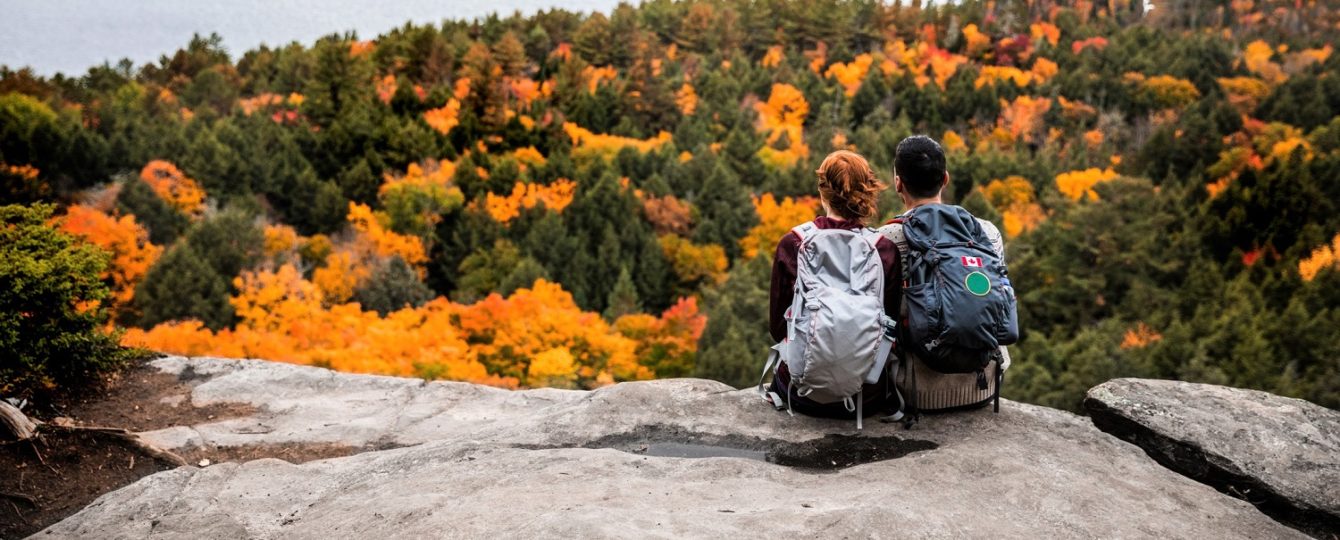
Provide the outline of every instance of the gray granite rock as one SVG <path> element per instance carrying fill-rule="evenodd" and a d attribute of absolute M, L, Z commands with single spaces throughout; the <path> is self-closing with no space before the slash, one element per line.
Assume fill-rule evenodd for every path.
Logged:
<path fill-rule="evenodd" d="M 195 426 L 181 439 L 240 444 L 288 441 L 387 442 L 409 446 L 296 465 L 273 459 L 182 468 L 150 476 L 102 498 L 34 538 L 294 538 L 549 537 L 682 538 L 686 537 L 1137 538 L 1302 538 L 1241 501 L 1161 467 L 1137 448 L 1100 432 L 1085 418 L 1053 409 L 1004 401 L 998 415 L 987 410 L 926 417 L 913 431 L 872 421 L 858 438 L 851 422 L 792 417 L 774 411 L 753 394 L 710 381 L 683 379 L 619 384 L 593 391 L 528 390 L 511 392 L 471 385 L 340 374 L 299 366 L 248 361 L 172 358 L 158 361 L 159 368 L 196 378 L 189 404 L 241 400 L 258 406 L 256 417 Z"/>
<path fill-rule="evenodd" d="M 1176 381 L 1132 379 L 1115 379 L 1089 390 L 1085 403 L 1095 424 L 1101 429 L 1142 447 L 1150 456 L 1171 469 L 1253 503 L 1273 517 L 1318 537 L 1331 537 L 1340 533 L 1340 413 L 1302 400 L 1282 397 L 1266 392 Z"/>

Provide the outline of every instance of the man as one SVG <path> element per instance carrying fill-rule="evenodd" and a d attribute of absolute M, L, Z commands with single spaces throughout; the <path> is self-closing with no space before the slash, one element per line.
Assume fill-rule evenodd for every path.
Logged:
<path fill-rule="evenodd" d="M 912 348 L 905 331 L 897 351 L 905 360 L 902 372 L 894 378 L 902 396 L 919 411 L 932 411 L 983 406 L 997 396 L 996 389 L 1000 383 L 999 375 L 994 381 L 984 381 L 982 373 L 994 372 L 998 363 L 1001 375 L 1010 362 L 1006 347 L 1001 344 L 985 369 L 976 373 L 945 373 L 929 368 L 923 360 L 907 350 Z M 942 194 L 950 179 L 943 150 L 937 142 L 924 135 L 915 135 L 902 140 L 896 148 L 894 187 L 905 208 L 904 214 L 880 228 L 880 233 L 896 245 L 901 265 L 899 275 L 904 286 L 908 283 L 909 246 L 902 219 L 920 208 L 932 205 L 944 205 Z M 1002 236 L 996 226 L 985 220 L 973 218 L 980 227 L 1003 269 L 1004 261 L 1004 248 Z M 901 298 L 899 323 L 906 326 L 908 310 L 906 298 Z M 1007 279 L 1003 279 L 1003 290 L 1008 291 L 1011 308 L 1013 303 L 1013 292 Z M 964 257 L 964 266 L 975 262 L 980 265 L 980 258 Z M 961 215 L 969 215 L 956 207 L 950 207 Z M 888 418 L 897 420 L 899 414 Z"/>

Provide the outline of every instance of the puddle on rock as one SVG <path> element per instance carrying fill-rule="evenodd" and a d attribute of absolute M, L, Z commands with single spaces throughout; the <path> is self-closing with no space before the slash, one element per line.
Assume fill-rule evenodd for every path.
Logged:
<path fill-rule="evenodd" d="M 934 442 L 890 436 L 872 436 L 831 434 L 824 437 L 796 442 L 735 435 L 722 436 L 688 431 L 674 426 L 650 425 L 641 426 L 634 431 L 610 435 L 579 445 L 523 445 L 518 447 L 531 449 L 572 448 L 610 448 L 645 456 L 687 458 L 705 458 L 722 457 L 751 459 L 796 468 L 817 471 L 834 471 L 862 464 L 899 458 L 915 452 L 934 449 L 938 446 Z"/>

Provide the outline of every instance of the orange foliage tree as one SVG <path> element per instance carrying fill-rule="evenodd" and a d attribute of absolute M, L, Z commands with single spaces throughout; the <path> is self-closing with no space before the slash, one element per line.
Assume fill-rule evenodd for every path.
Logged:
<path fill-rule="evenodd" d="M 162 199 L 175 209 L 191 217 L 199 217 L 204 211 L 205 192 L 194 179 L 189 178 L 172 163 L 162 160 L 154 160 L 145 165 L 140 174 L 140 178 Z"/>
<path fill-rule="evenodd" d="M 967 55 L 974 56 L 986 50 L 990 47 L 992 40 L 990 36 L 980 31 L 976 24 L 968 24 L 961 30 L 965 41 L 964 50 Z"/>
<path fill-rule="evenodd" d="M 304 279 L 294 266 L 285 264 L 276 271 L 247 272 L 236 280 L 239 292 L 231 301 L 241 321 L 235 329 L 212 332 L 195 321 L 165 323 L 150 330 L 128 329 L 122 343 L 180 354 L 269 359 L 329 367 L 336 370 L 468 381 L 506 387 L 545 385 L 592 387 L 616 381 L 652 378 L 654 371 L 636 360 L 639 346 L 651 350 L 660 347 L 673 354 L 683 354 L 683 347 L 692 347 L 702 323 L 694 305 L 671 310 L 643 336 L 646 346 L 624 335 L 594 313 L 583 312 L 559 285 L 540 280 L 506 298 L 494 294 L 473 305 L 459 305 L 440 297 L 418 308 L 405 308 L 382 317 L 355 304 L 337 304 L 327 308 L 320 288 Z"/>
<path fill-rule="evenodd" d="M 1002 110 L 998 119 L 998 127 L 1007 135 L 1011 141 L 1021 141 L 1036 142 L 1038 132 L 1043 125 L 1043 117 L 1050 108 L 1052 101 L 1048 98 L 1035 97 L 1023 95 L 1010 102 L 1000 99 Z"/>
<path fill-rule="evenodd" d="M 590 387 L 616 380 L 648 379 L 654 375 L 650 369 L 638 363 L 635 354 L 637 343 L 617 332 L 597 314 L 580 310 L 570 295 L 558 285 L 541 279 L 536 281 L 531 289 L 519 289 L 511 296 L 505 299 L 496 293 L 473 305 L 456 307 L 460 331 L 469 343 L 473 344 L 466 353 L 467 358 L 491 367 L 494 371 L 516 379 L 522 384 L 528 384 L 529 363 L 539 354 L 556 349 L 565 351 L 573 357 L 571 379 L 578 386 Z M 548 371 L 547 376 L 558 375 Z"/>
<path fill-rule="evenodd" d="M 110 282 L 114 303 L 119 306 L 126 305 L 133 297 L 135 288 L 162 252 L 162 248 L 149 242 L 147 231 L 138 225 L 133 215 L 128 215 L 117 218 L 90 207 L 77 204 L 67 208 L 67 215 L 58 222 L 62 230 L 80 237 L 110 254 L 111 260 L 101 278 Z"/>
<path fill-rule="evenodd" d="M 659 377 L 686 376 L 690 374 L 695 362 L 697 343 L 706 325 L 706 315 L 700 314 L 696 297 L 683 297 L 658 318 L 645 314 L 629 314 L 618 318 L 614 325 L 619 332 L 637 343 L 635 355 L 640 363 L 648 367 Z"/>
<path fill-rule="evenodd" d="M 435 130 L 444 135 L 449 133 L 459 122 L 458 118 L 461 105 L 457 99 L 451 98 L 447 103 L 440 107 L 423 112 L 424 121 Z"/>
<path fill-rule="evenodd" d="M 692 224 L 692 206 L 670 194 L 660 197 L 649 197 L 642 201 L 643 211 L 647 219 L 658 234 L 674 234 L 682 236 L 687 235 Z"/>

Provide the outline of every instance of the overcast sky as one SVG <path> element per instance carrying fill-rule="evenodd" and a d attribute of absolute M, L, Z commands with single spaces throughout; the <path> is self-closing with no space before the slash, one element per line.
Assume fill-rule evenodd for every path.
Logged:
<path fill-rule="evenodd" d="M 444 19 L 475 18 L 493 12 L 508 14 L 518 10 L 528 14 L 542 8 L 561 7 L 575 11 L 610 10 L 619 3 L 615 0 L 230 0 L 0 0 L 0 64 L 12 67 L 31 66 L 40 74 L 49 75 L 59 71 L 80 76 L 91 66 L 127 57 L 139 64 L 152 61 L 187 44 L 193 33 L 219 33 L 233 57 L 263 43 L 275 45 L 297 40 L 308 45 L 323 35 L 353 29 L 363 38 L 374 37 L 409 20 L 419 23 L 436 23 Z"/>

